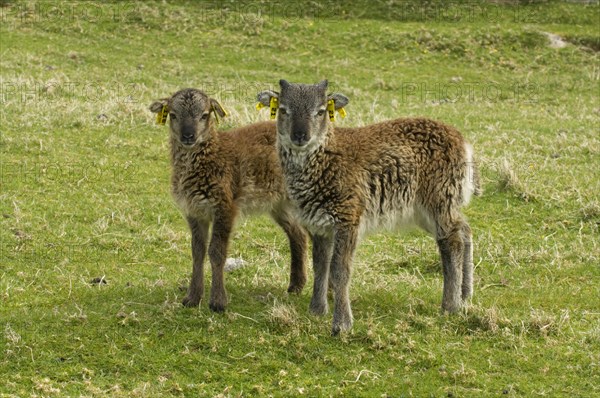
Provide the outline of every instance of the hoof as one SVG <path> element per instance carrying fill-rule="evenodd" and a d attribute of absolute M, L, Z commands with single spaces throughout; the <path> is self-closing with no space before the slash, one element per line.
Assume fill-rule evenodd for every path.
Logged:
<path fill-rule="evenodd" d="M 349 331 L 352 327 L 353 323 L 353 319 L 352 314 L 349 308 L 347 308 L 347 311 L 342 311 L 336 307 L 334 313 L 332 327 L 332 336 L 336 336 L 342 332 Z"/>
<path fill-rule="evenodd" d="M 209 303 L 209 307 L 213 312 L 222 313 L 225 311 L 226 306 L 225 304 L 215 303 Z"/>
<path fill-rule="evenodd" d="M 290 284 L 287 290 L 288 293 L 296 294 L 300 294 L 302 291 L 304 286 L 302 285 L 294 285 Z"/>
<path fill-rule="evenodd" d="M 201 298 L 196 298 L 188 296 L 186 296 L 182 301 L 182 305 L 189 308 L 196 307 L 199 305 L 200 299 Z"/>
<path fill-rule="evenodd" d="M 441 309 L 441 313 L 444 315 L 448 314 L 449 315 L 456 314 L 460 312 L 462 308 L 462 307 L 461 303 L 457 304 L 451 304 L 453 305 L 447 304 L 443 304 Z"/>
<path fill-rule="evenodd" d="M 338 324 L 333 324 L 332 329 L 331 335 L 334 336 L 338 336 L 341 332 L 345 332 L 350 330 L 352 327 L 352 322 L 344 322 L 346 323 Z"/>

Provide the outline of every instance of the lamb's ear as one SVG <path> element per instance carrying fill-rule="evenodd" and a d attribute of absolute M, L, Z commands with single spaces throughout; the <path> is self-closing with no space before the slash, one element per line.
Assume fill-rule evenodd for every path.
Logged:
<path fill-rule="evenodd" d="M 217 121 L 219 117 L 223 117 L 227 116 L 227 112 L 217 100 L 210 98 L 211 108 L 215 114 L 217 119 Z"/>
<path fill-rule="evenodd" d="M 326 91 L 328 86 L 328 80 L 326 79 L 318 83 L 317 86 L 318 88 L 323 90 Z"/>
<path fill-rule="evenodd" d="M 282 90 L 285 89 L 286 89 L 291 85 L 288 81 L 284 79 L 280 79 L 279 84 Z"/>
<path fill-rule="evenodd" d="M 340 93 L 333 93 L 328 95 L 327 99 L 329 100 L 333 100 L 335 105 L 335 110 L 337 110 L 344 107 L 349 103 L 349 98 L 344 95 Z"/>
<path fill-rule="evenodd" d="M 162 111 L 163 107 L 168 105 L 168 102 L 169 98 L 162 98 L 152 103 L 149 108 L 151 112 L 156 113 L 158 113 Z"/>
<path fill-rule="evenodd" d="M 274 91 L 268 90 L 266 90 L 259 93 L 258 93 L 257 97 L 257 101 L 264 106 L 270 106 L 270 103 L 272 97 L 277 98 L 279 97 L 279 93 Z"/>

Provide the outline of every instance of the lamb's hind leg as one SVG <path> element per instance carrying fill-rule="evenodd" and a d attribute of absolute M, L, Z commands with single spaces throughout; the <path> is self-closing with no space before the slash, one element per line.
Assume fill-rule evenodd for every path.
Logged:
<path fill-rule="evenodd" d="M 193 265 L 192 276 L 186 297 L 183 299 L 182 304 L 187 307 L 194 307 L 198 305 L 203 296 L 204 290 L 204 285 L 203 264 L 206 251 L 206 243 L 209 223 L 192 217 L 187 218 L 191 233 L 191 241 Z"/>
<path fill-rule="evenodd" d="M 286 209 L 278 209 L 272 212 L 272 216 L 279 226 L 283 229 L 287 236 L 289 241 L 291 257 L 290 282 L 287 291 L 290 293 L 300 293 L 305 285 L 307 280 L 306 263 L 306 255 L 308 243 L 307 234 L 299 224 L 289 213 Z"/>
<path fill-rule="evenodd" d="M 437 240 L 442 262 L 444 280 L 443 285 L 442 311 L 453 313 L 459 311 L 462 305 L 462 282 L 463 276 L 462 272 L 464 247 L 461 225 L 456 222 L 446 228 L 440 228 L 438 225 Z"/>
<path fill-rule="evenodd" d="M 469 225 L 465 222 L 462 228 L 462 234 L 464 246 L 464 252 L 462 273 L 463 277 L 462 282 L 462 300 L 465 301 L 469 300 L 472 296 L 473 292 L 473 256 L 472 233 Z"/>

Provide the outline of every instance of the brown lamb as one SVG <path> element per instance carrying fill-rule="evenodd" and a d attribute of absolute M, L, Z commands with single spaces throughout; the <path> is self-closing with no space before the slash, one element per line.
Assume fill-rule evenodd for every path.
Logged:
<path fill-rule="evenodd" d="M 300 211 L 299 217 L 313 237 L 314 288 L 310 308 L 313 313 L 324 314 L 328 311 L 327 288 L 330 282 L 334 292 L 333 334 L 350 329 L 353 321 L 349 297 L 352 258 L 359 239 L 363 232 L 383 227 L 392 228 L 408 224 L 421 227 L 436 238 L 441 256 L 444 280 L 442 304 L 442 311 L 457 312 L 473 293 L 472 232 L 461 212 L 461 207 L 469 202 L 471 195 L 479 193 L 477 173 L 472 161 L 473 150 L 456 129 L 429 119 L 397 119 L 358 128 L 335 129 L 329 118 L 328 101 L 333 101 L 333 109 L 338 110 L 348 103 L 347 97 L 338 93 L 327 95 L 327 80 L 315 85 L 293 84 L 281 79 L 279 92 L 263 91 L 257 97 L 266 106 L 273 97 L 278 98 L 277 146 L 288 194 Z"/>
<path fill-rule="evenodd" d="M 178 91 L 169 98 L 158 100 L 149 107 L 154 114 L 161 112 L 166 104 L 169 113 L 171 160 L 172 169 L 171 184 L 172 195 L 188 223 L 192 237 L 193 272 L 187 295 L 183 300 L 184 305 L 190 307 L 198 305 L 204 294 L 203 260 L 206 254 L 210 223 L 212 228 L 208 253 L 212 270 L 212 282 L 209 306 L 212 311 L 223 312 L 228 302 L 223 275 L 230 235 L 238 212 L 268 212 L 287 234 L 291 252 L 291 268 L 288 292 L 300 292 L 306 282 L 305 256 L 307 245 L 307 234 L 292 216 L 289 202 L 286 198 L 280 167 L 275 149 L 276 127 L 274 122 L 262 122 L 227 131 L 217 131 L 212 115 L 223 117 L 225 112 L 219 103 L 199 90 L 189 88 Z"/>

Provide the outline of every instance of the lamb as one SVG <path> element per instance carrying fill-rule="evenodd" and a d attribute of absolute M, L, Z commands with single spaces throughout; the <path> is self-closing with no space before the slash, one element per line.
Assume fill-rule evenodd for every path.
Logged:
<path fill-rule="evenodd" d="M 277 128 L 277 149 L 283 171 L 286 188 L 291 199 L 299 210 L 299 218 L 309 231 L 313 240 L 314 287 L 310 305 L 311 312 L 321 315 L 328 312 L 327 288 L 330 283 L 334 291 L 333 335 L 351 329 L 353 320 L 349 297 L 349 288 L 353 255 L 359 239 L 364 232 L 383 227 L 390 228 L 411 225 L 420 227 L 435 237 L 441 256 L 444 282 L 443 287 L 442 312 L 456 313 L 473 294 L 472 232 L 461 212 L 461 207 L 469 202 L 471 195 L 480 193 L 477 174 L 473 164 L 473 150 L 456 129 L 429 119 L 397 119 L 357 128 L 335 129 L 329 119 L 350 101 L 340 93 L 327 94 L 327 79 L 315 85 L 295 84 L 280 79 L 280 93 L 268 90 L 259 93 L 258 100 L 266 106 L 275 97 L 278 103 Z"/>
<path fill-rule="evenodd" d="M 227 297 L 223 275 L 229 239 L 238 212 L 268 212 L 285 232 L 289 240 L 291 255 L 290 283 L 287 292 L 300 293 L 306 282 L 305 254 L 307 247 L 307 234 L 291 214 L 289 201 L 286 197 L 279 163 L 275 149 L 276 127 L 274 122 L 262 122 L 227 131 L 217 131 L 211 113 L 216 118 L 225 116 L 225 111 L 218 102 L 199 90 L 189 88 L 180 90 L 171 96 L 152 103 L 150 110 L 166 118 L 167 111 L 170 120 L 171 190 L 175 201 L 188 222 L 192 237 L 191 241 L 193 264 L 191 281 L 183 305 L 190 307 L 198 306 L 204 292 L 203 266 L 210 223 L 212 228 L 208 253 L 212 270 L 212 281 L 209 308 L 217 312 L 223 312 L 227 304 Z"/>

